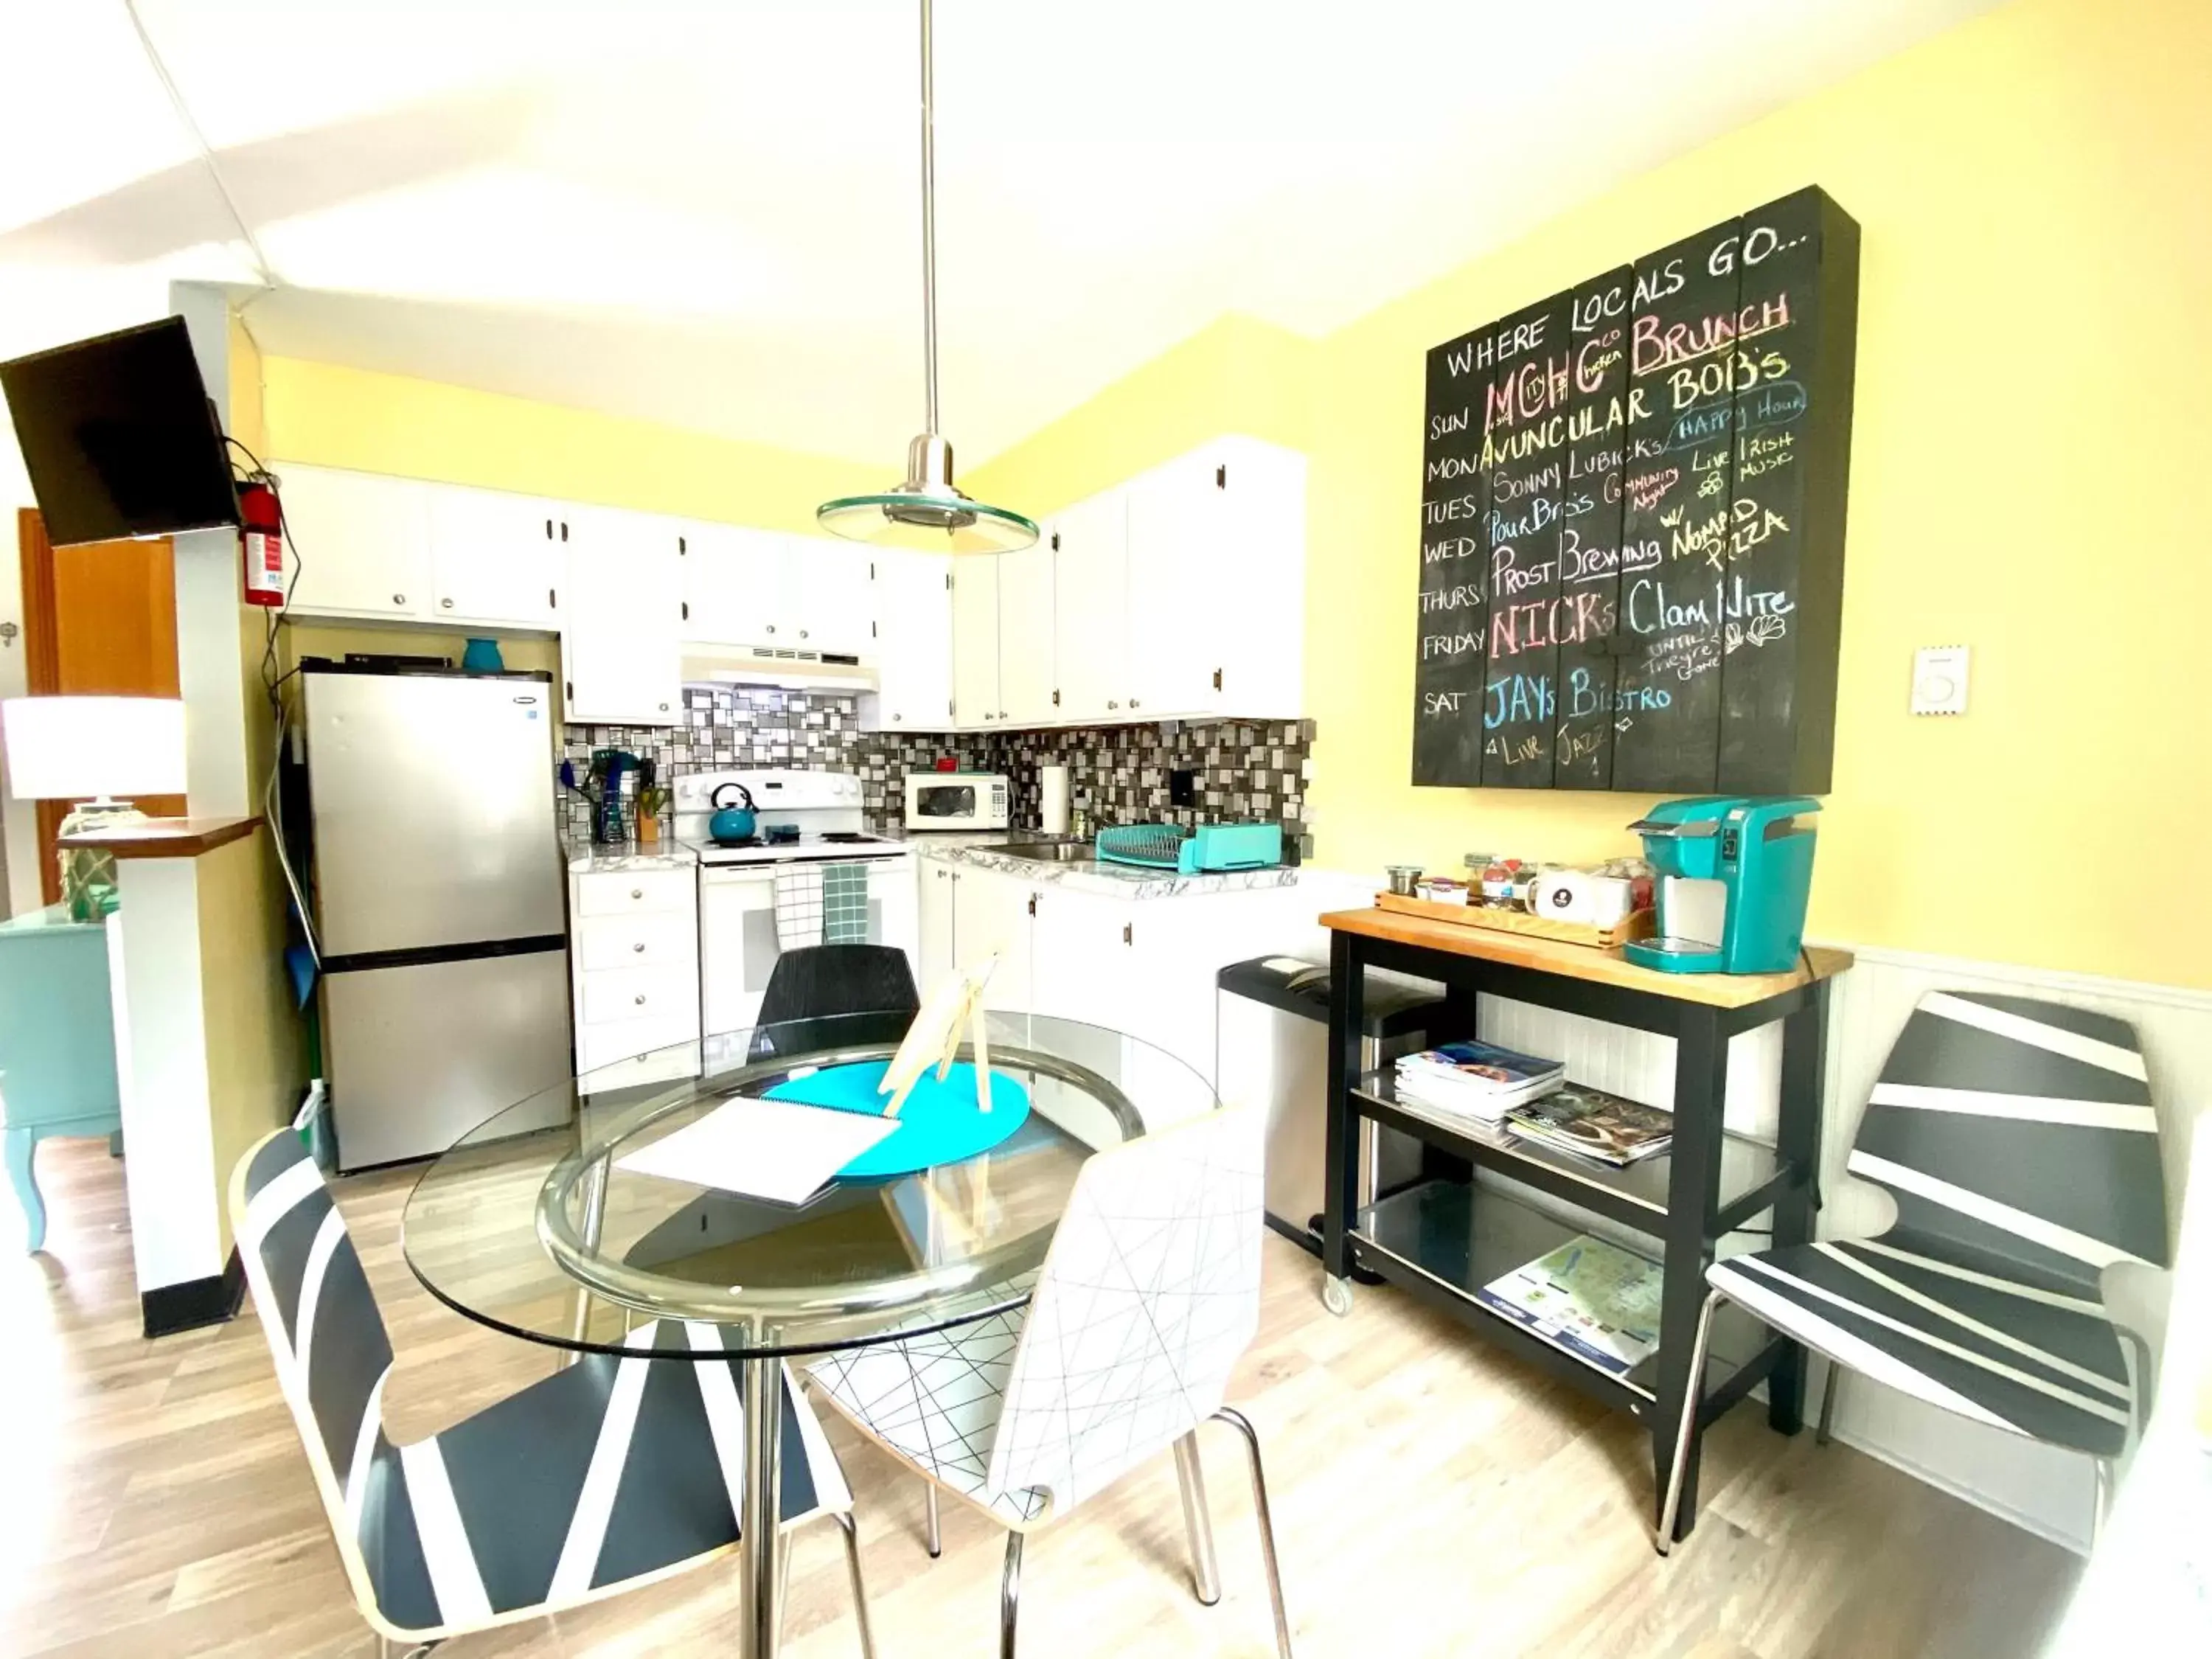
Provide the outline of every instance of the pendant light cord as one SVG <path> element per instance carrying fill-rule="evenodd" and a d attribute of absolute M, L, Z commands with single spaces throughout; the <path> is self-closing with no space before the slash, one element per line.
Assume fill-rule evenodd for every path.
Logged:
<path fill-rule="evenodd" d="M 934 221 L 933 0 L 921 0 L 921 147 L 923 284 L 927 433 L 939 434 L 936 291 L 936 259 Z"/>

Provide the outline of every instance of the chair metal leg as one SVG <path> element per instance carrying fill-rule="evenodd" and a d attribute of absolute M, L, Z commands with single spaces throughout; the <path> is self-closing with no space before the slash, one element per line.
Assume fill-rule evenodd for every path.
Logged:
<path fill-rule="evenodd" d="M 2114 1465 L 2112 1460 L 2095 1457 L 2093 1461 L 2095 1478 L 2094 1503 L 2092 1521 L 2091 1547 L 2093 1554 L 2100 1544 L 2113 1494 L 2114 1482 Z"/>
<path fill-rule="evenodd" d="M 854 1516 L 848 1511 L 836 1514 L 835 1518 L 843 1534 L 850 1582 L 863 1659 L 874 1659 L 872 1635 Z"/>
<path fill-rule="evenodd" d="M 1187 1534 L 1192 1552 L 1194 1591 L 1200 1604 L 1212 1607 L 1220 1600 L 1218 1576 L 1201 1466 L 1194 1431 L 1176 1441 L 1174 1452 Z"/>
<path fill-rule="evenodd" d="M 1718 1305 L 1725 1299 L 1722 1291 L 1716 1290 L 1710 1291 L 1701 1310 L 1693 1343 L 1688 1376 L 1688 1392 L 1682 1407 L 1656 1543 L 1657 1552 L 1663 1557 L 1670 1552 L 1691 1442 L 1702 1402 L 1703 1382 L 1711 1326 Z M 1832 1398 L 1832 1382 L 1828 1395 Z"/>
<path fill-rule="evenodd" d="M 1816 1445 L 1824 1447 L 1832 1443 L 1832 1423 L 1844 1368 L 1831 1358 L 1826 1364 L 1822 1399 L 1815 1439 Z"/>
<path fill-rule="evenodd" d="M 933 1559 L 941 1556 L 942 1550 L 939 1497 L 934 1484 L 925 1486 L 926 1506 L 925 1519 L 927 1551 Z"/>
<path fill-rule="evenodd" d="M 380 1659 L 427 1659 L 441 1644 L 439 1640 L 418 1644 L 404 1644 L 386 1637 L 380 1636 Z"/>
<path fill-rule="evenodd" d="M 1291 1636 L 1282 1589 L 1278 1554 L 1258 1438 L 1254 1426 L 1240 1412 L 1224 1406 L 1213 1414 L 1215 1419 L 1236 1429 L 1244 1440 L 1249 1456 L 1257 1523 L 1273 1615 L 1279 1659 L 1292 1659 Z"/>
<path fill-rule="evenodd" d="M 1009 1531 L 1001 1587 L 1001 1634 L 1000 1659 L 1014 1659 L 1020 1573 L 1024 1534 L 1018 1531 Z"/>

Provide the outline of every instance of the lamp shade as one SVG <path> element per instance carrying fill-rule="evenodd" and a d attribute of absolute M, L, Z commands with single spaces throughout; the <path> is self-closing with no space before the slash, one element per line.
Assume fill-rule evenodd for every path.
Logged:
<path fill-rule="evenodd" d="M 185 704 L 177 698 L 46 696 L 0 701 L 0 745 L 4 745 L 11 792 L 18 799 L 72 799 L 182 793 L 185 788 Z"/>

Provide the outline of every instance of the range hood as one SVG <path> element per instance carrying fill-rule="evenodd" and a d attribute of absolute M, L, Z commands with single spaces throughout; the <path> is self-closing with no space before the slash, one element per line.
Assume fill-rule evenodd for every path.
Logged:
<path fill-rule="evenodd" d="M 799 690 L 876 691 L 880 684 L 875 668 L 854 658 L 778 647 L 694 647 L 681 659 L 681 678 L 684 684 L 701 686 L 755 686 Z"/>

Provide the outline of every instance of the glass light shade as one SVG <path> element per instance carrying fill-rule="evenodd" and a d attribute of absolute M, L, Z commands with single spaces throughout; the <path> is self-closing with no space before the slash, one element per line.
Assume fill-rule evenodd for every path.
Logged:
<path fill-rule="evenodd" d="M 72 799 L 184 793 L 185 787 L 185 704 L 176 698 L 47 696 L 0 702 L 0 744 L 4 744 L 11 793 L 19 799 Z"/>
<path fill-rule="evenodd" d="M 817 524 L 836 535 L 874 544 L 956 554 L 1012 552 L 1034 544 L 1039 534 L 1035 523 L 1014 512 L 974 501 L 956 489 L 945 494 L 895 489 L 832 500 L 817 508 Z"/>

